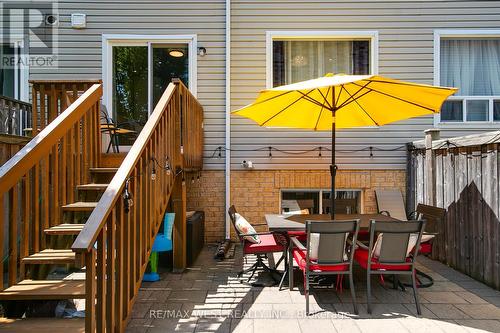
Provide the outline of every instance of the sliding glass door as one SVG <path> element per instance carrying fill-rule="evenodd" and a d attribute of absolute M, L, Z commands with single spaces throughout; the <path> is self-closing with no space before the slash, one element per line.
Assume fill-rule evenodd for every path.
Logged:
<path fill-rule="evenodd" d="M 189 85 L 189 48 L 187 43 L 162 43 L 141 42 L 132 44 L 114 45 L 112 49 L 112 113 L 110 114 L 119 127 L 130 129 L 135 132 L 128 135 L 120 135 L 119 142 L 120 146 L 130 146 L 140 132 L 161 96 L 173 78 L 180 78 L 184 84 Z"/>

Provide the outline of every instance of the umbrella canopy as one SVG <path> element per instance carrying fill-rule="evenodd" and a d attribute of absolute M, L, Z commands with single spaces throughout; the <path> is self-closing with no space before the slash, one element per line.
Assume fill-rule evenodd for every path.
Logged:
<path fill-rule="evenodd" d="M 332 178 L 331 209 L 332 219 L 334 215 L 335 167 L 335 128 L 348 128 L 372 126 L 379 126 L 397 121 L 439 112 L 444 101 L 458 89 L 418 84 L 391 79 L 375 75 L 346 75 L 342 74 L 334 75 L 330 74 L 324 77 L 269 89 L 261 91 L 256 100 L 251 104 L 232 113 L 254 120 L 261 126 L 267 127 L 296 128 L 316 130 L 332 130 L 332 163 L 330 167 Z"/>

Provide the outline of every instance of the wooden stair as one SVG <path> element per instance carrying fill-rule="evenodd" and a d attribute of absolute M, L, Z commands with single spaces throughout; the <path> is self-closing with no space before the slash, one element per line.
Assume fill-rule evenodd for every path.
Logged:
<path fill-rule="evenodd" d="M 88 191 L 104 191 L 107 187 L 110 184 L 101 184 L 91 183 L 89 184 L 79 185 L 76 187 L 79 191 L 83 191 L 87 190 Z"/>
<path fill-rule="evenodd" d="M 16 284 L 11 286 L 0 292 L 0 300 L 52 300 L 85 298 L 85 281 L 73 280 L 23 280 Z"/>
<path fill-rule="evenodd" d="M 61 280 L 33 280 L 28 278 L 17 283 L 0 292 L 0 300 L 20 301 L 25 300 L 46 300 L 85 299 L 85 273 L 83 268 Z M 84 332 L 85 328 L 84 319 L 31 318 L 23 319 L 16 319 L 0 318 L 0 332 L 48 332 L 52 333 L 61 332 Z M 81 217 L 77 220 L 74 213 L 89 215 L 98 204 L 94 201 L 76 201 L 71 203 L 60 206 L 62 215 L 61 224 L 44 229 L 44 233 L 49 237 L 75 237 L 82 231 L 85 225 L 77 222 L 81 221 Z M 84 263 L 77 260 L 82 258 L 77 256 L 71 249 L 55 249 L 47 248 L 21 259 L 21 265 L 50 265 L 61 266 L 72 265 L 76 267 L 82 267 Z M 104 192 L 109 184 L 102 181 L 109 182 L 118 168 L 90 168 L 91 183 L 74 186 L 77 193 L 98 192 Z"/>
<path fill-rule="evenodd" d="M 27 264 L 71 264 L 75 262 L 75 253 L 70 249 L 64 249 L 60 250 L 56 249 L 46 249 L 39 252 L 22 259 L 22 263 Z"/>
<path fill-rule="evenodd" d="M 90 212 L 97 206 L 97 202 L 77 202 L 65 205 L 61 207 L 63 211 L 84 212 Z"/>
<path fill-rule="evenodd" d="M 83 229 L 84 225 L 85 224 L 75 224 L 65 223 L 63 224 L 57 225 L 44 230 L 45 234 L 50 235 L 78 235 L 81 230 Z"/>
<path fill-rule="evenodd" d="M 70 333 L 85 333 L 85 320 L 80 318 L 72 319 L 46 318 L 9 319 L 4 318 L 0 318 L 0 332 L 5 333 Z"/>

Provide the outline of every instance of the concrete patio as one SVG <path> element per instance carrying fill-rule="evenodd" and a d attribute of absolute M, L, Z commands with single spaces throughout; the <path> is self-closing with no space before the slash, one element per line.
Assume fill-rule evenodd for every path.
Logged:
<path fill-rule="evenodd" d="M 240 283 L 236 277 L 243 264 L 241 252 L 237 247 L 234 258 L 219 262 L 213 259 L 214 246 L 206 246 L 195 263 L 183 274 L 163 273 L 161 282 L 143 283 L 133 309 L 132 318 L 128 325 L 127 332 L 310 332 L 380 332 L 387 329 L 397 332 L 500 332 L 500 293 L 477 281 L 442 264 L 423 257 L 419 258 L 419 269 L 432 276 L 435 282 L 432 287 L 419 290 L 423 315 L 417 318 L 411 288 L 404 291 L 391 289 L 391 284 L 381 285 L 378 280 L 373 282 L 373 315 L 368 315 L 366 309 L 366 276 L 361 268 L 356 266 L 355 286 L 360 309 L 359 317 L 353 314 L 349 290 L 338 293 L 331 289 L 313 289 L 311 300 L 313 315 L 305 317 L 305 299 L 302 293 L 302 278 L 300 273 L 295 274 L 297 284 L 293 292 L 286 289 L 279 291 L 277 287 L 250 287 Z"/>

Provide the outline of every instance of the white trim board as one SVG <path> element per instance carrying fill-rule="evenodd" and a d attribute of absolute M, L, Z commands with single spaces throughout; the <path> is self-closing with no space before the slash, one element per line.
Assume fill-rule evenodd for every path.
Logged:
<path fill-rule="evenodd" d="M 468 38 L 500 38 L 500 29 L 439 29 L 434 30 L 433 53 L 433 65 L 434 69 L 433 76 L 433 84 L 439 86 L 440 86 L 440 42 L 442 38 L 461 38 L 459 37 Z M 457 129 L 470 127 L 475 128 L 481 128 L 488 129 L 493 127 L 497 128 L 499 123 L 490 121 L 484 122 L 471 121 L 467 122 L 440 122 L 440 114 L 434 114 L 433 119 L 434 127 L 449 128 Z M 449 100 L 459 99 L 459 97 L 455 98 L 452 96 Z M 475 99 L 469 97 L 465 96 L 468 99 Z"/>
<path fill-rule="evenodd" d="M 125 46 L 148 46 L 149 43 L 184 43 L 188 44 L 189 62 L 189 84 L 188 88 L 195 97 L 197 96 L 197 34 L 187 35 L 142 35 L 120 34 L 102 34 L 102 61 L 103 93 L 103 104 L 107 107 L 110 117 L 113 117 L 112 107 L 112 47 L 116 45 Z"/>
<path fill-rule="evenodd" d="M 370 40 L 370 71 L 372 75 L 378 75 L 378 68 L 379 38 L 378 31 L 291 31 L 266 31 L 266 89 L 272 88 L 272 80 L 273 76 L 272 69 L 272 41 L 275 39 L 282 39 L 287 40 L 300 39 L 323 40 L 348 40 L 365 38 Z"/>

